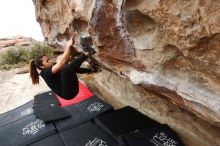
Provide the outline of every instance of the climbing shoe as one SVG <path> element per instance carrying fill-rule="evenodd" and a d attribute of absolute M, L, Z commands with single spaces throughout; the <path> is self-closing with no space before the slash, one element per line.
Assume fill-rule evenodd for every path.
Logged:
<path fill-rule="evenodd" d="M 89 52 L 90 55 L 92 55 L 96 53 L 96 52 L 91 46 L 87 45 L 84 44 L 83 50 L 87 52 Z"/>
<path fill-rule="evenodd" d="M 92 55 L 96 53 L 95 49 L 94 49 L 88 44 L 86 39 L 88 38 L 86 37 L 80 37 L 80 44 L 82 47 L 84 51 L 89 52 L 90 55 Z"/>

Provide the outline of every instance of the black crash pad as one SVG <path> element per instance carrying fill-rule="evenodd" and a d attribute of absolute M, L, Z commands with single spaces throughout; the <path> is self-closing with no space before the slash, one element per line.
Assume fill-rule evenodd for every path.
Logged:
<path fill-rule="evenodd" d="M 54 128 L 53 124 L 46 124 L 42 121 L 38 119 L 37 119 L 35 115 L 30 115 L 26 117 L 16 121 L 0 127 L 0 146 L 22 146 L 27 145 L 45 137 L 49 136 L 55 133 L 55 126 Z"/>
<path fill-rule="evenodd" d="M 128 106 L 103 115 L 102 115 L 96 118 L 95 119 L 96 124 L 100 126 L 101 128 L 107 132 L 113 137 L 117 139 L 119 135 L 132 132 L 143 129 L 151 127 L 157 125 L 159 125 L 159 123 L 149 118 L 143 114 L 134 109 L 134 108 Z"/>
<path fill-rule="evenodd" d="M 61 132 L 65 130 L 73 128 L 81 124 L 86 122 L 87 121 L 89 120 L 82 114 L 82 112 L 72 105 L 70 106 L 63 107 L 67 112 L 71 114 L 71 117 L 69 118 L 64 119 L 55 121 L 54 122 L 58 131 Z"/>
<path fill-rule="evenodd" d="M 61 138 L 58 134 L 54 135 L 53 135 L 45 138 L 41 140 L 36 142 L 29 145 L 27 146 L 65 146 Z"/>
<path fill-rule="evenodd" d="M 60 103 L 57 98 L 55 94 L 51 91 L 46 91 L 48 92 L 41 93 L 34 96 L 34 105 L 49 104 L 59 105 Z"/>
<path fill-rule="evenodd" d="M 122 146 L 184 146 L 184 145 L 175 132 L 167 125 L 158 125 L 160 126 L 155 126 L 151 128 L 141 130 L 133 133 L 121 135 L 119 139 L 119 145 Z"/>
<path fill-rule="evenodd" d="M 61 119 L 67 118 L 71 116 L 66 110 L 61 107 L 57 105 L 53 104 L 46 104 L 42 105 L 38 105 L 33 107 L 34 111 L 38 118 L 45 122 L 49 122 Z"/>
<path fill-rule="evenodd" d="M 27 103 L 16 108 L 12 110 L 7 112 L 0 115 L 0 127 L 7 124 L 20 119 L 30 115 L 34 113 L 33 110 L 32 105 L 33 107 L 33 102 L 35 101 L 31 100 L 33 101 L 30 101 Z"/>
<path fill-rule="evenodd" d="M 60 104 L 56 96 L 52 91 L 48 91 L 34 96 L 34 102 L 33 109 L 38 118 L 45 122 L 49 122 L 53 121 L 70 117 L 70 114 L 67 112 L 61 107 L 58 105 Z"/>
<path fill-rule="evenodd" d="M 64 142 L 66 146 L 117 146 L 117 144 L 110 136 L 105 133 L 96 125 L 90 122 L 89 122 L 80 126 L 60 133 L 61 137 Z"/>
<path fill-rule="evenodd" d="M 89 98 L 78 103 L 74 105 L 77 108 L 90 120 L 96 117 L 97 116 L 110 111 L 113 110 L 113 107 L 110 105 L 106 103 L 100 99 L 95 95 L 93 97 Z"/>

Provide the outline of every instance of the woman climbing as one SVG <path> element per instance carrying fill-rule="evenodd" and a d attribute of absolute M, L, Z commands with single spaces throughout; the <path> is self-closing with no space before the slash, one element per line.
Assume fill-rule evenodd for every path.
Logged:
<path fill-rule="evenodd" d="M 42 55 L 38 57 L 35 59 L 30 60 L 29 67 L 30 76 L 33 84 L 39 84 L 39 76 L 41 76 L 52 91 L 59 96 L 67 100 L 69 100 L 73 98 L 77 95 L 79 90 L 79 86 L 78 79 L 76 73 L 86 73 L 91 72 L 91 69 L 81 68 L 80 67 L 81 65 L 87 58 L 95 53 L 94 49 L 87 45 L 84 46 L 84 50 L 80 56 L 74 59 L 70 62 L 69 61 L 69 60 L 73 47 L 71 47 L 73 43 L 73 39 L 72 38 L 66 43 L 65 48 L 65 50 L 62 56 L 59 61 L 58 60 L 56 64 L 53 64 L 51 60 L 46 55 Z M 42 71 L 39 74 L 37 70 L 38 69 Z"/>

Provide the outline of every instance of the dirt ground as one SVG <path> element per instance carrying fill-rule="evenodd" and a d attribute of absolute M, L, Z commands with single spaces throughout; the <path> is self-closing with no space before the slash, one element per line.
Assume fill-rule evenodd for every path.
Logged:
<path fill-rule="evenodd" d="M 0 71 L 0 113 L 4 113 L 5 112 L 13 109 L 33 99 L 34 97 L 34 95 L 39 94 L 37 93 L 48 91 L 49 89 L 42 79 L 41 80 L 39 85 L 32 85 L 31 80 L 29 77 L 29 73 L 21 74 L 16 74 L 17 71 L 18 73 L 18 69 L 13 69 L 15 70 L 5 71 Z"/>

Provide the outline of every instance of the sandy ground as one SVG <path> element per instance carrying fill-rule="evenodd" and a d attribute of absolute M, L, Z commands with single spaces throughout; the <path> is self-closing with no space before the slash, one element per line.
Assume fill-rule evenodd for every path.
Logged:
<path fill-rule="evenodd" d="M 42 78 L 39 85 L 32 85 L 31 80 L 28 73 L 22 74 L 16 74 L 16 70 L 12 70 L 10 71 L 0 71 L 0 113 L 4 113 L 5 112 L 13 109 L 33 99 L 36 94 L 43 92 L 50 90 L 49 89 L 43 80 Z"/>

